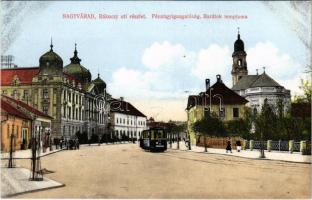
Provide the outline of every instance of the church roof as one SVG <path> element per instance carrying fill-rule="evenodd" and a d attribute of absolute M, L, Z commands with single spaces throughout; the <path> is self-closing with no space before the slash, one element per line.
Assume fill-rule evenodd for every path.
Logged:
<path fill-rule="evenodd" d="M 273 79 L 264 72 L 264 73 L 260 75 L 256 81 L 252 83 L 251 87 L 281 87 L 281 85 L 279 84 Z"/>
<path fill-rule="evenodd" d="M 232 90 L 244 90 L 248 88 L 250 88 L 251 84 L 257 80 L 259 75 L 244 75 L 246 76 L 242 76 L 240 80 L 232 87 Z"/>
<path fill-rule="evenodd" d="M 268 75 L 264 72 L 260 75 L 247 75 L 242 77 L 232 88 L 232 90 L 244 90 L 249 88 L 260 87 L 283 87 Z"/>

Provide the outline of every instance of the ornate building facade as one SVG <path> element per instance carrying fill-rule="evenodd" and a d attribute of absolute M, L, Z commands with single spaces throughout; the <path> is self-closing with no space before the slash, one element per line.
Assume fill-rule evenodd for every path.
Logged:
<path fill-rule="evenodd" d="M 261 109 L 265 99 L 267 99 L 269 104 L 276 106 L 279 101 L 283 102 L 285 110 L 286 111 L 290 105 L 291 99 L 290 90 L 286 89 L 278 83 L 265 72 L 265 67 L 262 74 L 250 75 L 248 75 L 246 55 L 244 48 L 244 43 L 240 37 L 240 33 L 238 33 L 237 39 L 234 44 L 234 51 L 232 55 L 233 59 L 232 72 L 232 81 L 233 85 L 232 89 L 238 94 L 244 97 L 248 100 L 247 106 L 251 107 L 255 112 L 259 112 Z"/>
<path fill-rule="evenodd" d="M 90 71 L 80 64 L 81 60 L 78 56 L 76 45 L 75 46 L 74 56 L 70 59 L 70 63 L 64 67 L 62 58 L 58 54 L 53 51 L 53 46 L 51 41 L 50 50 L 41 56 L 39 60 L 39 67 L 22 67 L 10 69 L 1 69 L 1 93 L 20 100 L 53 117 L 51 128 L 52 136 L 69 138 L 73 136 L 78 132 L 87 132 L 89 139 L 93 133 L 101 136 L 108 133 L 107 125 L 108 123 L 109 107 L 107 100 L 106 83 L 98 75 L 97 79 L 93 80 Z"/>

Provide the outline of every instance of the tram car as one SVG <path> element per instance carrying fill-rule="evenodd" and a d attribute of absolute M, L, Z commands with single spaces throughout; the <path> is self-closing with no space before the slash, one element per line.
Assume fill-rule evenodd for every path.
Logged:
<path fill-rule="evenodd" d="M 151 128 L 148 130 L 143 130 L 140 139 L 140 147 L 145 150 L 147 150 L 153 152 L 162 152 L 167 150 L 167 136 L 165 130 L 162 128 Z"/>

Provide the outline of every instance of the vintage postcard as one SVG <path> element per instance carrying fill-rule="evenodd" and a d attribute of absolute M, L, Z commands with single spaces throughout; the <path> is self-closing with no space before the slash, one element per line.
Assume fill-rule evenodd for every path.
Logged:
<path fill-rule="evenodd" d="M 1 177 L 1 198 L 56 199 L 74 198 L 79 199 L 284 199 L 311 199 L 311 1 L 1 1 Z"/>

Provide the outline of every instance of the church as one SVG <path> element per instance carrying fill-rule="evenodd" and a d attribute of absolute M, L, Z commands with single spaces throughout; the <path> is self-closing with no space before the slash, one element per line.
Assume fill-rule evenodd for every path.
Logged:
<path fill-rule="evenodd" d="M 233 61 L 231 75 L 232 73 L 232 88 L 235 92 L 241 96 L 246 98 L 249 101 L 246 105 L 252 108 L 254 112 L 260 112 L 265 99 L 267 99 L 269 104 L 275 106 L 279 101 L 283 102 L 285 111 L 290 107 L 291 97 L 290 90 L 285 89 L 284 87 L 277 82 L 265 72 L 265 68 L 264 66 L 262 74 L 258 74 L 252 75 L 248 74 L 247 61 L 246 59 L 247 55 L 244 48 L 244 43 L 240 36 L 239 30 L 238 32 L 237 39 L 234 44 L 234 51 L 232 55 Z"/>

